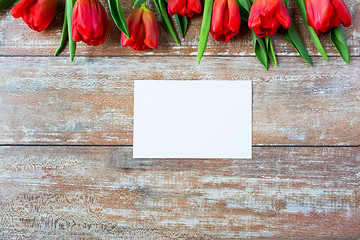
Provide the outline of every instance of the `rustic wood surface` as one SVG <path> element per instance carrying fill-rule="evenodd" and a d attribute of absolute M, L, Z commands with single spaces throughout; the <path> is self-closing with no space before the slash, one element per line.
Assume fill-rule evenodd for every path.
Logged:
<path fill-rule="evenodd" d="M 0 111 L 2 132 L 0 142 L 9 144 L 93 144 L 131 145 L 133 128 L 133 79 L 181 79 L 194 80 L 198 79 L 209 80 L 253 80 L 253 144 L 261 145 L 360 145 L 359 92 L 360 58 L 353 57 L 349 66 L 339 58 L 332 58 L 330 63 L 317 58 L 316 66 L 312 69 L 299 57 L 280 57 L 279 62 L 283 66 L 266 71 L 254 57 L 242 57 L 230 58 L 214 57 L 206 59 L 198 68 L 195 57 L 158 57 L 149 59 L 148 57 L 78 58 L 75 63 L 71 63 L 68 58 L 0 57 L 0 69 L 3 79 L 0 83 L 1 99 Z M 154 66 L 153 60 L 159 63 Z"/>
<path fill-rule="evenodd" d="M 191 20 L 187 35 L 179 47 L 167 36 L 160 24 L 160 47 L 156 50 L 137 52 L 120 46 L 120 35 L 112 20 L 108 38 L 103 46 L 91 47 L 79 42 L 75 62 L 70 63 L 67 47 L 59 57 L 53 57 L 60 38 L 64 4 L 59 3 L 59 10 L 51 28 L 39 33 L 33 32 L 19 19 L 12 18 L 8 10 L 0 12 L 0 239 L 237 239 L 242 238 L 355 239 L 360 238 L 360 31 L 360 0 L 345 0 L 352 15 L 353 26 L 345 29 L 351 56 L 351 65 L 345 64 L 326 34 L 320 38 L 330 58 L 328 63 L 320 57 L 303 25 L 294 1 L 290 1 L 290 13 L 314 62 L 314 67 L 310 67 L 279 34 L 273 38 L 279 64 L 277 68 L 271 65 L 267 72 L 254 57 L 251 36 L 243 22 L 240 34 L 228 44 L 217 43 L 210 36 L 207 50 L 200 66 L 195 65 L 201 17 Z M 215 159 L 207 160 L 185 159 L 132 159 L 133 108 L 133 79 L 204 80 L 253 80 L 253 159 Z M 122 1 L 126 16 L 130 13 L 132 1 Z M 102 1 L 107 11 L 106 1 Z"/>
<path fill-rule="evenodd" d="M 306 148 L 290 147 L 270 148 L 264 147 L 254 148 L 253 159 L 249 160 L 221 159 L 212 160 L 146 159 L 132 159 L 132 147 L 1 147 L 0 151 L 3 157 L 0 163 L 0 192 L 2 196 L 0 204 L 2 238 L 11 238 L 19 236 L 53 238 L 62 237 L 106 239 L 111 238 L 129 237 L 145 239 L 274 237 L 331 238 L 337 237 L 356 238 L 360 231 L 360 193 L 359 189 L 360 169 L 360 148 Z"/>

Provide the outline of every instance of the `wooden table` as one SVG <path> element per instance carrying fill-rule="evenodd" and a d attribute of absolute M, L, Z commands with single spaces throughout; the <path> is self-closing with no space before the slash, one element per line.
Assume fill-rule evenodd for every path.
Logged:
<path fill-rule="evenodd" d="M 315 65 L 311 68 L 280 35 L 273 38 L 279 65 L 265 70 L 254 56 L 250 32 L 244 23 L 239 35 L 228 44 L 217 43 L 210 36 L 205 56 L 200 66 L 195 65 L 201 18 L 192 19 L 186 38 L 181 40 L 181 46 L 176 45 L 166 34 L 160 24 L 160 46 L 156 51 L 136 52 L 120 46 L 120 34 L 112 20 L 108 40 L 100 47 L 91 47 L 78 43 L 75 61 L 70 63 L 67 47 L 60 57 L 52 57 L 58 45 L 61 33 L 63 6 L 58 12 L 51 28 L 40 33 L 33 32 L 19 19 L 12 18 L 9 11 L 1 11 L 0 17 L 0 239 L 30 238 L 69 239 L 73 238 L 96 239 L 130 238 L 137 239 L 274 238 L 342 238 L 357 239 L 360 235 L 360 53 L 359 48 L 360 26 L 360 0 L 345 0 L 353 17 L 353 25 L 345 30 L 351 55 L 351 65 L 344 63 L 326 35 L 321 38 L 331 62 L 323 60 L 315 48 L 292 1 L 290 14 L 294 19 Z M 235 80 L 253 80 L 253 160 L 233 159 L 200 160 L 192 159 L 132 159 L 133 113 L 133 83 L 134 79 Z M 122 1 L 126 16 L 130 13 L 132 2 Z"/>

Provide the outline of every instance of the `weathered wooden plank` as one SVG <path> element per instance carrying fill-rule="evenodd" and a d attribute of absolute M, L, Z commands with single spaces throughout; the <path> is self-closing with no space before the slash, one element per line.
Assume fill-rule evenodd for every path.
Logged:
<path fill-rule="evenodd" d="M 183 57 L 180 62 L 178 57 L 151 57 L 89 58 L 78 58 L 76 63 L 70 63 L 67 58 L 17 57 L 1 57 L 0 63 L 0 144 L 101 144 L 132 145 L 133 121 L 133 79 L 159 79 L 210 80 L 253 80 L 253 145 L 279 145 L 283 144 L 306 145 L 360 145 L 359 99 L 360 93 L 360 58 L 352 58 L 352 65 L 347 65 L 339 58 L 332 58 L 330 63 L 319 61 L 316 67 L 310 68 L 299 58 L 280 58 L 279 62 L 284 66 L 265 71 L 254 57 L 223 58 L 207 57 L 200 67 L 195 65 L 196 57 Z"/>
<path fill-rule="evenodd" d="M 0 147 L 1 158 L 0 167 L 0 238 L 6 238 L 75 238 L 108 239 L 126 237 L 154 239 L 184 239 L 261 237 L 272 238 L 346 238 L 355 239 L 360 236 L 360 191 L 359 187 L 360 169 L 360 148 L 270 148 L 264 147 L 254 148 L 253 160 L 229 159 L 206 160 L 156 159 L 132 159 L 132 148 L 128 147 Z"/>
<path fill-rule="evenodd" d="M 21 19 L 15 19 L 10 15 L 10 11 L 4 11 L 0 13 L 0 55 L 53 55 L 59 43 L 61 34 L 63 12 L 60 5 L 59 10 L 51 28 L 40 33 L 32 31 L 23 23 Z M 129 48 L 123 48 L 120 44 L 120 34 L 112 19 L 108 38 L 103 46 L 95 47 L 89 47 L 82 43 L 77 45 L 77 55 L 110 55 L 114 56 L 125 55 L 196 55 L 201 22 L 201 16 L 190 21 L 190 26 L 185 39 L 181 39 L 181 46 L 177 46 L 175 42 L 167 35 L 162 27 L 160 27 L 160 47 L 154 51 L 139 52 L 133 51 Z M 208 55 L 241 56 L 254 55 L 252 38 L 245 22 L 243 22 L 240 34 L 228 44 L 219 43 L 215 41 L 210 36 L 208 47 L 205 54 Z M 359 46 L 360 26 L 360 2 L 357 0 L 345 0 L 352 15 L 352 26 L 345 29 L 351 56 L 360 56 Z M 303 22 L 298 11 L 295 7 L 295 1 L 290 1 L 291 8 L 290 13 L 294 20 L 294 24 L 298 27 L 301 34 L 309 51 L 310 55 L 320 56 L 313 44 L 309 35 L 303 25 Z M 297 55 L 292 46 L 285 41 L 281 35 L 274 37 L 276 51 L 278 55 Z M 326 50 L 330 56 L 339 56 L 338 52 L 329 39 L 329 35 L 320 36 Z M 132 10 L 132 1 L 121 0 L 127 16 Z M 103 0 L 102 1 L 110 17 L 107 1 Z M 150 0 L 149 4 L 152 10 L 155 10 Z M 67 48 L 62 55 L 68 55 Z"/>

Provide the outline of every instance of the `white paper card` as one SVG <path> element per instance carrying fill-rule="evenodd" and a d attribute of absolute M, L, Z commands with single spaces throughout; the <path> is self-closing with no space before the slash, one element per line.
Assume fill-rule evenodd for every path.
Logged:
<path fill-rule="evenodd" d="M 252 158 L 252 86 L 251 81 L 206 81 L 144 80 L 135 80 L 134 101 L 134 121 L 133 158 Z"/>

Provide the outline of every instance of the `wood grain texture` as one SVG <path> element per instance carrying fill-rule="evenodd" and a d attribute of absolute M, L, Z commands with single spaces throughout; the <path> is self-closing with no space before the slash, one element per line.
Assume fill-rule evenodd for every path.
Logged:
<path fill-rule="evenodd" d="M 120 46 L 120 35 L 112 20 L 108 39 L 100 47 L 89 47 L 82 43 L 78 44 L 76 61 L 70 64 L 67 48 L 58 58 L 52 57 L 60 40 L 63 9 L 61 2 L 52 27 L 40 33 L 33 32 L 19 19 L 11 18 L 9 11 L 0 11 L 0 145 L 13 145 L 0 147 L 0 239 L 233 239 L 246 238 L 339 239 L 360 239 L 360 147 L 350 147 L 360 145 L 360 41 L 360 0 L 345 0 L 351 12 L 353 25 L 345 29 L 351 56 L 351 65 L 344 64 L 327 34 L 320 37 L 330 58 L 329 64 L 320 57 L 303 25 L 292 0 L 290 10 L 315 64 L 314 69 L 307 65 L 280 35 L 273 37 L 280 67 L 265 71 L 255 58 L 250 34 L 243 22 L 240 35 L 227 44 L 215 42 L 210 36 L 207 50 L 200 66 L 195 65 L 201 17 L 191 20 L 187 35 L 177 47 L 160 26 L 160 47 L 156 50 L 137 52 Z M 132 159 L 132 147 L 106 145 L 132 145 L 133 123 L 133 83 L 134 79 L 175 80 L 253 80 L 253 153 L 253 160 L 223 159 L 207 160 L 185 159 Z M 127 16 L 131 11 L 132 1 L 121 0 Z M 56 146 L 14 146 L 51 144 Z M 101 0 L 107 10 L 106 0 Z M 310 147 L 316 145 L 333 147 Z"/>
<path fill-rule="evenodd" d="M 60 40 L 61 35 L 63 12 L 63 7 L 60 2 L 57 14 L 52 27 L 40 33 L 35 32 L 29 29 L 21 19 L 15 19 L 10 15 L 10 11 L 6 11 L 0 12 L 0 55 L 39 55 L 52 56 L 57 48 Z M 178 46 L 166 33 L 158 19 L 160 26 L 160 45 L 158 49 L 141 52 L 134 51 L 129 48 L 123 48 L 120 44 L 120 32 L 116 27 L 113 21 L 110 18 L 110 28 L 108 37 L 106 41 L 103 45 L 96 47 L 90 47 L 83 43 L 77 44 L 77 55 L 96 56 L 148 55 L 196 55 L 199 37 L 201 21 L 201 17 L 199 16 L 189 21 L 189 28 L 186 37 L 181 40 L 181 46 Z M 253 44 L 252 38 L 249 30 L 243 21 L 239 35 L 234 38 L 230 44 L 226 44 L 217 42 L 210 36 L 208 45 L 205 55 L 242 56 L 254 55 Z M 347 37 L 351 56 L 360 56 L 359 46 L 360 28 L 360 1 L 356 0 L 345 0 L 352 16 L 352 26 L 344 30 Z M 293 0 L 290 3 L 290 14 L 301 34 L 310 55 L 316 56 L 320 56 L 309 36 Z M 293 47 L 283 39 L 281 35 L 274 36 L 274 44 L 277 55 L 282 56 L 296 56 L 298 55 Z M 329 56 L 340 56 L 330 39 L 329 34 L 320 37 L 325 49 Z M 121 0 L 126 16 L 132 11 L 132 7 L 133 1 L 129 1 Z M 108 5 L 106 0 L 101 0 L 109 15 Z M 148 1 L 151 10 L 156 11 L 151 1 Z M 67 47 L 62 55 L 68 55 Z"/>
<path fill-rule="evenodd" d="M 270 238 L 342 238 L 355 239 L 360 236 L 360 148 L 288 148 L 264 147 L 254 148 L 254 156 L 252 160 L 231 159 L 204 160 L 132 159 L 132 147 L 0 147 L 1 158 L 0 165 L 0 238 L 61 238 L 111 239 L 120 237 L 139 239 L 199 239 L 263 237 Z"/>
<path fill-rule="evenodd" d="M 344 64 L 340 58 L 332 58 L 330 63 L 319 60 L 317 67 L 310 68 L 299 58 L 279 58 L 283 67 L 265 71 L 254 57 L 223 58 L 207 58 L 200 67 L 196 66 L 194 57 L 160 57 L 78 58 L 76 63 L 70 63 L 67 58 L 1 57 L 0 62 L 0 130 L 0 144 L 93 144 L 132 145 L 133 121 L 133 79 L 170 80 L 174 79 L 193 80 L 253 80 L 253 145 L 360 145 L 360 121 L 359 117 L 360 101 L 360 58 L 352 58 L 351 65 Z"/>

